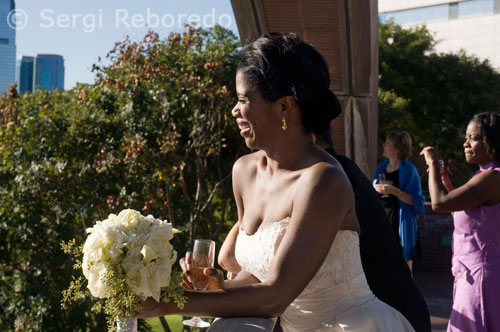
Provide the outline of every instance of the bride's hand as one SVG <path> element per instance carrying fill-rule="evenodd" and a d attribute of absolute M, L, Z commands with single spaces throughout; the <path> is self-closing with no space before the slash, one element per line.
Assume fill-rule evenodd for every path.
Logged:
<path fill-rule="evenodd" d="M 224 282 L 224 275 L 222 271 L 218 269 L 214 268 L 205 268 L 203 272 L 209 279 L 207 290 L 225 289 Z M 194 290 L 192 283 L 191 264 L 192 256 L 192 252 L 187 252 L 185 257 L 180 259 L 179 263 L 183 271 L 182 280 L 182 287 L 188 290 Z"/>

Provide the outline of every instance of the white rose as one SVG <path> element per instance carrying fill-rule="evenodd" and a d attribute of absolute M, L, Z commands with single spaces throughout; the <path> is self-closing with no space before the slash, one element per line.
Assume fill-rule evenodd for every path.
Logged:
<path fill-rule="evenodd" d="M 149 297 L 153 295 L 150 290 L 148 285 L 148 281 L 149 277 L 148 278 L 147 268 L 142 265 L 136 265 L 128 269 L 126 276 L 126 281 L 129 287 L 137 294 L 142 295 L 146 297 Z"/>
<path fill-rule="evenodd" d="M 106 264 L 99 262 L 90 267 L 90 270 L 88 270 L 86 275 L 85 275 L 88 280 L 88 287 L 92 295 L 99 298 L 105 298 L 105 292 L 106 288 L 104 282 L 103 284 L 103 279 L 104 275 L 107 271 Z"/>
<path fill-rule="evenodd" d="M 137 225 L 140 221 L 141 216 L 139 212 L 131 209 L 126 209 L 121 211 L 117 217 L 118 222 L 124 225 L 126 229 L 129 229 Z"/>

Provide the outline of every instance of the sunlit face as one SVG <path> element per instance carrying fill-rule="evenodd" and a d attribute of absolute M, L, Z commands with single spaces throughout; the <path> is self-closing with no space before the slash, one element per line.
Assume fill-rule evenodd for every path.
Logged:
<path fill-rule="evenodd" d="M 466 131 L 465 141 L 463 145 L 464 146 L 465 160 L 469 163 L 477 164 L 481 166 L 486 164 L 492 160 L 491 156 L 488 153 L 481 134 L 480 129 L 476 122 L 471 121 L 468 125 Z"/>
<path fill-rule="evenodd" d="M 263 100 L 259 93 L 250 89 L 243 76 L 238 72 L 236 76 L 236 89 L 238 101 L 232 110 L 232 116 L 236 118 L 236 121 L 240 130 L 240 134 L 244 139 L 247 146 L 253 149 L 261 149 L 264 144 L 269 143 L 276 134 L 281 122 L 279 102 L 270 102 Z"/>
<path fill-rule="evenodd" d="M 388 138 L 386 138 L 386 140 L 383 144 L 383 156 L 387 158 L 397 158 L 398 151 L 394 146 L 393 142 Z"/>

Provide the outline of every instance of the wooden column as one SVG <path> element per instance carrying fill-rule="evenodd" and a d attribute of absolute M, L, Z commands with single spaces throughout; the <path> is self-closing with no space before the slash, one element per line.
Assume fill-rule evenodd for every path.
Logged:
<path fill-rule="evenodd" d="M 343 106 L 343 113 L 332 122 L 334 144 L 337 151 L 353 159 L 369 178 L 373 175 L 377 160 L 377 127 L 378 121 L 377 100 L 378 78 L 378 53 L 377 0 L 231 0 L 242 43 L 246 43 L 266 32 L 276 31 L 296 33 L 299 37 L 316 47 L 328 62 L 331 78 L 331 88 L 339 98 Z"/>

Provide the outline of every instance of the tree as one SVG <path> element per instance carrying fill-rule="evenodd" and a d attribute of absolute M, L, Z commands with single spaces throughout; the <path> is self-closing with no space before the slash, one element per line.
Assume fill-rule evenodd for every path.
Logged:
<path fill-rule="evenodd" d="M 467 123 L 475 113 L 500 109 L 500 100 L 496 92 L 500 87 L 500 74 L 492 68 L 487 60 L 482 61 L 462 51 L 456 54 L 438 54 L 433 51 L 436 42 L 425 26 L 405 29 L 389 21 L 386 25 L 379 24 L 379 69 L 380 73 L 379 88 L 379 128 L 380 138 L 385 139 L 386 132 L 396 129 L 405 130 L 409 132 L 414 142 L 414 160 L 419 167 L 421 174 L 425 174 L 426 167 L 418 154 L 423 147 L 429 145 L 437 146 L 447 164 L 453 179 L 461 184 L 470 177 L 472 168 L 468 167 L 464 160 L 462 147 Z"/>
<path fill-rule="evenodd" d="M 189 27 L 182 34 L 174 33 L 163 41 L 152 31 L 140 42 L 125 41 L 118 43 L 108 55 L 108 65 L 96 64 L 93 69 L 96 73 L 96 84 L 79 86 L 69 91 L 37 91 L 32 94 L 18 95 L 14 85 L 9 93 L 0 97 L 0 324 L 5 330 L 28 331 L 67 331 L 69 325 L 73 331 L 103 331 L 106 325 L 103 315 L 91 313 L 89 301 L 83 301 L 68 311 L 60 310 L 61 293 L 69 284 L 73 261 L 61 251 L 60 243 L 75 238 L 81 244 L 85 239 L 85 229 L 111 213 L 117 213 L 124 208 L 132 208 L 170 221 L 182 232 L 174 244 L 181 256 L 195 237 L 221 238 L 236 218 L 230 182 L 231 167 L 241 147 L 236 125 L 229 114 L 233 104 L 234 78 L 239 46 L 237 38 L 229 31 L 218 26 L 208 30 Z"/>

